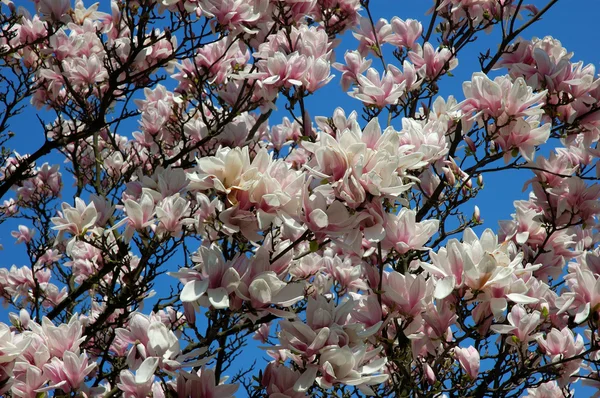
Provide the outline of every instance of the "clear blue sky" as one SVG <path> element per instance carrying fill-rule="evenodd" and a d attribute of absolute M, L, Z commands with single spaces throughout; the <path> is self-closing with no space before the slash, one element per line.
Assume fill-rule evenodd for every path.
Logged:
<path fill-rule="evenodd" d="M 565 48 L 574 53 L 573 60 L 600 66 L 600 49 L 597 41 L 598 21 L 600 14 L 600 0 L 561 0 L 542 20 L 523 33 L 523 37 L 528 39 L 534 36 L 541 37 L 550 35 L 560 40 Z M 531 177 L 531 173 L 526 171 L 504 173 L 486 176 L 485 188 L 473 203 L 480 207 L 485 227 L 497 228 L 497 220 L 508 219 L 513 211 L 513 200 L 526 198 L 527 193 L 520 192 L 524 182 Z M 472 73 L 478 71 L 477 57 L 479 50 L 490 48 L 494 49 L 497 44 L 496 36 L 483 36 L 459 57 L 459 67 L 453 71 L 454 77 L 445 77 L 440 86 L 442 95 L 453 94 L 459 101 L 463 99 L 461 84 L 465 80 L 469 80 Z M 337 76 L 331 83 L 307 101 L 310 116 L 331 116 L 335 108 L 339 106 L 345 109 L 347 114 L 354 110 L 360 111 L 362 107 L 360 102 L 349 97 L 339 86 L 339 72 L 333 71 Z M 390 20 L 394 15 L 404 19 L 411 18 L 421 20 L 425 26 L 428 19 L 424 14 L 433 2 L 426 0 L 371 0 L 372 10 L 375 20 L 382 17 Z M 32 111 L 29 111 L 14 120 L 10 128 L 17 133 L 17 138 L 12 143 L 12 148 L 23 154 L 42 141 L 42 131 Z M 1 254 L 0 267 L 9 267 L 14 264 L 21 266 L 25 260 L 23 246 L 14 246 L 14 240 L 10 235 L 18 223 L 9 222 L 0 226 L 0 243 L 4 245 L 4 250 Z M 358 44 L 349 32 L 336 50 L 337 61 L 343 61 L 344 50 L 354 48 Z M 237 361 L 244 365 L 259 357 L 267 357 L 263 352 L 250 346 Z M 270 125 L 278 124 L 285 113 L 279 110 L 269 121 Z M 7 311 L 0 308 L 0 321 L 8 322 Z M 31 7 L 31 2 L 16 0 L 15 4 Z M 397 130 L 401 129 L 401 122 L 398 118 L 392 124 Z M 66 186 L 72 182 L 68 175 L 62 175 Z M 109 1 L 101 0 L 101 8 L 107 7 Z M 545 1 L 531 1 L 540 7 Z M 137 127 L 134 122 L 131 128 L 133 132 Z M 91 5 L 92 1 L 86 0 L 85 5 Z M 238 396 L 245 395 L 241 389 Z M 70 200 L 69 196 L 65 196 L 65 200 Z M 579 389 L 580 394 L 584 391 Z"/>

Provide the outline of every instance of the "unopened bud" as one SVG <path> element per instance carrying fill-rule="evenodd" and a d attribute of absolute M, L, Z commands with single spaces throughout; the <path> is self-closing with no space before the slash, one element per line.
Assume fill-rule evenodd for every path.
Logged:
<path fill-rule="evenodd" d="M 425 373 L 428 383 L 432 385 L 435 384 L 436 380 L 437 380 L 435 374 L 433 370 L 429 364 L 425 363 L 424 366 Z"/>
<path fill-rule="evenodd" d="M 454 174 L 453 171 L 448 168 L 444 167 L 442 169 L 444 173 L 446 180 L 450 186 L 454 186 L 456 183 L 456 179 Z"/>
<path fill-rule="evenodd" d="M 484 183 L 482 174 L 479 174 L 477 178 L 477 183 L 479 187 L 483 187 Z"/>
<path fill-rule="evenodd" d="M 465 185 L 468 189 L 472 189 L 472 180 L 473 179 L 469 178 L 465 181 Z"/>
<path fill-rule="evenodd" d="M 479 224 L 481 223 L 481 217 L 480 210 L 478 206 L 474 206 L 473 221 Z"/>
<path fill-rule="evenodd" d="M 465 135 L 464 140 L 467 144 L 471 152 L 475 153 L 477 148 L 474 142 L 470 137 L 466 136 Z"/>

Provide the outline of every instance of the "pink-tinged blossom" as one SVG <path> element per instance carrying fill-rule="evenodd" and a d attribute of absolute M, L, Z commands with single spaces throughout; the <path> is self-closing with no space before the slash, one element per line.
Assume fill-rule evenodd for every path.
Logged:
<path fill-rule="evenodd" d="M 404 60 L 402 67 L 402 70 L 393 65 L 388 65 L 387 71 L 391 74 L 395 83 L 400 85 L 404 85 L 406 92 L 412 91 L 419 88 L 423 80 L 414 66 L 408 60 Z"/>
<path fill-rule="evenodd" d="M 527 395 L 523 398 L 564 398 L 565 394 L 555 381 L 549 381 L 541 384 L 539 387 L 531 388 L 527 388 Z"/>
<path fill-rule="evenodd" d="M 189 217 L 190 202 L 182 197 L 178 194 L 166 198 L 156 206 L 155 210 L 158 221 L 156 232 L 160 234 L 167 234 L 173 236 L 180 236 L 185 225 L 191 224 L 195 221 Z"/>
<path fill-rule="evenodd" d="M 82 199 L 76 197 L 75 202 L 76 206 L 74 207 L 65 202 L 62 205 L 62 212 L 58 212 L 58 216 L 50 219 L 55 226 L 52 229 L 59 231 L 57 239 L 59 242 L 67 232 L 74 236 L 78 236 L 86 233 L 88 229 L 93 227 L 97 218 L 97 212 L 93 203 L 86 205 Z"/>
<path fill-rule="evenodd" d="M 358 77 L 368 70 L 372 62 L 370 59 L 366 59 L 357 51 L 347 51 L 344 56 L 345 65 L 340 63 L 334 63 L 332 66 L 336 69 L 342 72 L 341 81 L 343 91 L 348 91 L 353 84 L 357 84 L 358 80 Z"/>
<path fill-rule="evenodd" d="M 382 285 L 385 301 L 390 309 L 398 312 L 402 315 L 408 318 L 413 318 L 419 316 L 431 300 L 433 287 L 432 283 L 427 281 L 421 274 L 417 276 L 407 273 L 404 275 L 394 271 L 384 275 L 384 279 Z"/>
<path fill-rule="evenodd" d="M 391 73 L 384 72 L 381 76 L 376 69 L 370 68 L 366 71 L 366 76 L 361 74 L 357 76 L 358 84 L 349 95 L 361 101 L 367 105 L 372 105 L 383 109 L 385 106 L 395 104 L 400 97 L 404 94 L 405 84 L 396 84 Z"/>
<path fill-rule="evenodd" d="M 120 372 L 120 382 L 116 385 L 119 390 L 123 392 L 126 398 L 143 398 L 147 397 L 152 389 L 152 385 L 154 378 L 154 373 L 158 366 L 158 359 L 150 357 L 145 360 L 135 372 L 135 374 L 128 370 L 124 370 Z"/>
<path fill-rule="evenodd" d="M 229 297 L 237 288 L 240 282 L 240 277 L 237 271 L 230 262 L 225 262 L 221 252 L 218 248 L 213 246 L 212 248 L 201 247 L 196 258 L 201 259 L 201 263 L 192 269 L 182 269 L 176 273 L 169 274 L 178 278 L 184 283 L 184 287 L 181 293 L 181 300 L 184 302 L 197 303 L 204 307 L 213 307 L 219 309 L 228 308 L 230 303 Z"/>
<path fill-rule="evenodd" d="M 37 0 L 36 3 L 36 7 L 38 11 L 44 18 L 44 20 L 55 22 L 61 21 L 62 22 L 67 22 L 71 20 L 68 14 L 71 9 L 71 0 Z"/>
<path fill-rule="evenodd" d="M 33 238 L 35 234 L 35 230 L 33 229 L 29 229 L 27 226 L 21 225 L 18 226 L 18 231 L 12 231 L 11 234 L 16 240 L 16 244 L 22 243 L 26 243 L 26 244 L 30 243 Z"/>
<path fill-rule="evenodd" d="M 36 398 L 40 392 L 42 393 L 48 390 L 53 390 L 55 387 L 48 388 L 44 388 L 44 386 L 48 380 L 48 377 L 44 375 L 42 370 L 35 366 L 28 366 L 25 372 L 20 377 L 16 377 L 11 388 L 11 392 L 16 396 L 23 398 Z"/>
<path fill-rule="evenodd" d="M 492 325 L 491 328 L 495 333 L 512 335 L 515 339 L 508 339 L 509 344 L 527 343 L 528 342 L 536 339 L 539 335 L 539 333 L 534 333 L 542 321 L 540 312 L 536 310 L 529 312 L 522 305 L 518 304 L 513 306 L 507 318 L 509 325 L 502 324 Z"/>
<path fill-rule="evenodd" d="M 422 48 L 420 44 L 412 51 L 408 53 L 409 58 L 423 77 L 429 80 L 436 80 L 441 74 L 449 72 L 458 66 L 458 60 L 453 55 L 451 50 L 447 48 L 438 48 L 436 51 L 428 41 Z"/>
<path fill-rule="evenodd" d="M 499 245 L 497 236 L 491 230 L 486 229 L 479 240 L 471 229 L 466 229 L 463 236 L 463 255 L 464 283 L 473 290 L 482 290 L 494 286 L 504 286 L 509 283 L 511 274 L 513 274 L 516 267 L 522 260 L 522 254 L 517 256 L 513 259 L 509 256 L 508 245 Z"/>
<path fill-rule="evenodd" d="M 319 361 L 321 377 L 316 377 L 316 382 L 323 388 L 330 388 L 339 383 L 357 386 L 364 394 L 373 394 L 369 385 L 376 385 L 386 381 L 389 375 L 380 373 L 387 362 L 386 357 L 375 359 L 381 350 L 381 347 L 367 352 L 364 346 L 358 349 L 352 350 L 349 346 L 325 348 L 322 352 Z"/>
<path fill-rule="evenodd" d="M 593 223 L 593 218 L 600 213 L 600 184 L 587 185 L 583 179 L 574 176 L 574 177 L 563 179 L 562 183 L 557 187 L 547 190 L 555 199 L 556 214 L 557 224 L 568 223 L 574 223 L 580 221 L 587 223 Z"/>
<path fill-rule="evenodd" d="M 305 73 L 301 80 L 304 88 L 309 92 L 313 93 L 331 81 L 335 76 L 330 74 L 331 66 L 330 62 L 323 58 L 317 58 L 309 57 L 307 61 L 307 68 Z"/>
<path fill-rule="evenodd" d="M 51 383 L 58 386 L 65 392 L 75 391 L 81 387 L 86 376 L 95 369 L 96 364 L 90 361 L 86 353 L 79 354 L 79 356 L 70 351 L 66 351 L 61 360 L 55 357 L 48 364 L 44 365 L 44 372 L 50 379 Z"/>
<path fill-rule="evenodd" d="M 369 18 L 361 17 L 359 25 L 353 35 L 359 42 L 358 51 L 362 56 L 366 56 L 370 52 L 377 56 L 381 56 L 381 45 L 385 42 L 387 37 L 392 33 L 392 29 L 387 20 L 381 19 L 373 24 Z"/>
<path fill-rule="evenodd" d="M 385 41 L 401 49 L 413 49 L 422 32 L 423 28 L 419 21 L 411 19 L 403 20 L 398 17 L 393 17 L 390 23 L 392 31 L 392 33 L 385 38 Z"/>
<path fill-rule="evenodd" d="M 403 254 L 411 250 L 426 250 L 425 245 L 434 234 L 438 231 L 439 225 L 439 220 L 428 220 L 420 222 L 416 222 L 416 211 L 402 207 L 398 215 L 388 214 L 387 217 L 386 237 L 384 241 L 385 245 L 394 249 L 399 253 Z"/>
<path fill-rule="evenodd" d="M 214 370 L 203 367 L 195 373 L 182 372 L 178 375 L 176 384 L 177 388 L 178 396 L 198 398 L 233 398 L 240 385 L 235 384 L 226 384 L 222 381 L 218 383 L 216 382 Z"/>
<path fill-rule="evenodd" d="M 201 3 L 202 12 L 215 18 L 219 25 L 226 27 L 234 33 L 241 31 L 248 33 L 253 33 L 253 30 L 247 26 L 260 18 L 260 14 L 256 12 L 259 2 L 255 1 L 233 0 L 202 0 Z"/>
<path fill-rule="evenodd" d="M 243 281 L 238 285 L 237 294 L 241 299 L 249 301 L 253 308 L 259 309 L 267 307 L 272 304 L 288 307 L 301 300 L 304 296 L 304 292 L 305 288 L 302 282 L 291 282 L 287 283 L 278 278 L 275 273 L 271 271 L 267 271 L 259 274 L 252 279 L 249 284 Z"/>
<path fill-rule="evenodd" d="M 124 224 L 126 227 L 122 238 L 127 242 L 129 242 L 136 231 L 140 231 L 155 225 L 154 222 L 155 206 L 154 201 L 149 194 L 143 194 L 140 201 L 136 201 L 129 199 L 125 200 L 125 212 L 128 217 L 124 219 L 112 228 L 117 228 Z"/>
<path fill-rule="evenodd" d="M 407 147 L 400 146 L 397 133 L 391 128 L 386 129 L 382 134 L 378 120 L 374 117 L 362 131 L 356 124 L 333 137 L 328 134 L 320 134 L 318 143 L 303 143 L 306 149 L 315 154 L 314 160 L 305 166 L 312 174 L 319 178 L 326 178 L 330 180 L 336 196 L 344 201 L 350 207 L 355 208 L 364 202 L 367 193 L 376 196 L 384 196 L 396 197 L 410 188 L 412 184 L 404 184 L 399 174 L 410 168 L 417 168 L 422 154 L 408 153 Z"/>
<path fill-rule="evenodd" d="M 63 323 L 55 326 L 51 320 L 46 317 L 42 318 L 42 324 L 40 325 L 34 322 L 29 323 L 32 331 L 45 338 L 47 346 L 51 355 L 61 358 L 65 352 L 69 351 L 75 353 L 79 353 L 79 348 L 82 342 L 85 341 L 85 336 L 83 336 L 83 327 L 76 314 L 70 318 L 69 323 Z"/>
<path fill-rule="evenodd" d="M 215 156 L 208 157 L 204 157 L 198 160 L 197 172 L 187 174 L 190 181 L 190 189 L 195 189 L 200 190 L 214 188 L 220 192 L 229 193 L 235 189 L 245 189 L 242 178 L 243 173 L 250 169 L 251 162 L 247 146 L 242 149 L 238 148 L 220 148 L 217 152 Z"/>
<path fill-rule="evenodd" d="M 504 151 L 504 160 L 508 163 L 512 157 L 511 150 L 517 149 L 526 161 L 533 162 L 535 155 L 536 147 L 546 142 L 550 136 L 551 124 L 547 123 L 540 126 L 538 117 L 530 117 L 526 119 L 519 118 L 503 127 L 491 129 L 494 142 Z"/>
<path fill-rule="evenodd" d="M 421 162 L 433 163 L 442 158 L 448 153 L 448 141 L 446 137 L 447 133 L 446 127 L 442 122 L 432 121 L 426 122 L 410 118 L 402 118 L 402 129 L 400 132 L 400 144 L 412 148 L 407 150 L 406 154 L 415 153 L 422 154 Z"/>
<path fill-rule="evenodd" d="M 266 387 L 266 391 L 269 397 L 276 398 L 300 398 L 305 397 L 305 393 L 296 391 L 294 390 L 294 386 L 300 377 L 300 373 L 276 362 L 272 361 L 266 367 L 261 380 L 262 385 Z"/>
<path fill-rule="evenodd" d="M 540 335 L 537 340 L 544 352 L 551 357 L 553 362 L 559 360 L 572 357 L 581 354 L 585 349 L 583 337 L 579 333 L 576 337 L 572 330 L 565 327 L 560 330 L 553 328 L 543 339 Z"/>
<path fill-rule="evenodd" d="M 431 264 L 421 262 L 421 266 L 436 279 L 436 286 L 434 296 L 437 299 L 443 299 L 450 295 L 454 289 L 462 287 L 463 283 L 463 249 L 461 243 L 455 239 L 450 239 L 446 246 L 439 249 L 437 253 L 430 251 L 431 260 Z"/>
<path fill-rule="evenodd" d="M 475 347 L 471 346 L 464 348 L 458 347 L 454 348 L 454 353 L 458 360 L 462 368 L 472 380 L 476 380 L 479 373 L 480 365 L 480 356 L 478 351 Z"/>
<path fill-rule="evenodd" d="M 560 309 L 559 314 L 567 311 L 575 314 L 575 322 L 579 324 L 586 321 L 591 314 L 600 312 L 600 279 L 590 271 L 577 266 L 574 271 L 569 273 L 565 278 L 570 291 L 563 293 L 558 300 L 557 305 Z"/>
<path fill-rule="evenodd" d="M 509 118 L 514 118 L 537 115 L 543 113 L 542 107 L 544 99 L 546 95 L 546 91 L 534 93 L 532 88 L 528 86 L 522 78 L 518 78 L 514 82 L 507 76 L 500 76 L 492 80 L 484 73 L 478 72 L 473 74 L 471 81 L 463 83 L 463 89 L 466 99 L 460 105 L 463 112 L 467 115 L 474 113 L 474 118 L 481 116 L 495 118 L 499 125 L 506 123 Z"/>

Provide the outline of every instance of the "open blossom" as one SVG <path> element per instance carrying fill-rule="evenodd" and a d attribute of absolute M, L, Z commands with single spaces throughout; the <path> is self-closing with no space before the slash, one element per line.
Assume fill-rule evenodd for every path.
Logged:
<path fill-rule="evenodd" d="M 233 293 L 237 288 L 240 282 L 240 277 L 235 268 L 231 266 L 231 263 L 225 262 L 219 249 L 215 247 L 208 248 L 200 247 L 200 257 L 202 261 L 194 270 L 181 270 L 177 273 L 172 273 L 171 276 L 177 276 L 185 285 L 181 293 L 181 300 L 184 302 L 197 302 L 201 305 L 207 307 L 211 306 L 220 309 L 229 307 L 229 295 Z"/>
<path fill-rule="evenodd" d="M 475 113 L 474 117 L 482 116 L 486 117 L 490 117 L 498 119 L 498 124 L 504 124 L 511 117 L 515 118 L 520 117 L 537 115 L 543 113 L 542 106 L 547 91 L 534 93 L 533 89 L 527 85 L 522 78 L 518 78 L 514 82 L 507 76 L 499 76 L 492 81 L 485 73 L 473 73 L 472 81 L 463 83 L 463 89 L 466 99 L 460 105 L 465 114 Z"/>
<path fill-rule="evenodd" d="M 71 8 L 71 0 L 40 0 L 35 3 L 38 10 L 47 20 L 54 21 L 59 21 L 66 22 L 71 19 L 67 15 Z"/>
<path fill-rule="evenodd" d="M 270 271 L 266 271 L 255 276 L 250 283 L 243 282 L 238 286 L 237 295 L 241 298 L 250 302 L 253 307 L 259 309 L 274 304 L 286 307 L 290 306 L 301 300 L 304 295 L 304 287 L 302 283 L 296 282 L 287 283 L 278 278 L 274 272 Z"/>
<path fill-rule="evenodd" d="M 555 381 L 547 381 L 549 382 L 542 383 L 539 387 L 527 389 L 527 395 L 523 398 L 561 398 L 565 396 L 562 390 Z"/>
<path fill-rule="evenodd" d="M 409 58 L 423 76 L 428 79 L 436 79 L 441 74 L 452 70 L 458 66 L 458 61 L 454 56 L 452 50 L 445 48 L 439 48 L 435 50 L 431 44 L 428 42 L 423 45 L 425 46 L 417 45 L 415 50 L 409 52 Z"/>
<path fill-rule="evenodd" d="M 56 226 L 52 228 L 59 231 L 58 240 L 61 240 L 63 236 L 67 233 L 77 236 L 85 233 L 90 228 L 94 226 L 97 218 L 97 212 L 93 203 L 86 205 L 82 199 L 76 198 L 75 203 L 77 207 L 73 207 L 66 202 L 62 204 L 62 212 L 58 212 L 58 216 L 51 219 L 52 223 Z"/>
<path fill-rule="evenodd" d="M 478 34 L 496 29 L 520 32 L 541 16 L 535 6 L 512 0 L 434 0 L 432 26 L 390 15 L 380 19 L 372 2 L 364 0 L 163 0 L 143 1 L 33 0 L 31 10 L 0 0 L 0 60 L 7 71 L 0 97 L 6 108 L 0 131 L 26 102 L 56 116 L 42 128 L 46 143 L 24 156 L 2 147 L 0 221 L 18 244 L 28 264 L 0 268 L 0 302 L 19 311 L 8 315 L 10 326 L 0 322 L 0 395 L 13 397 L 82 396 L 233 398 L 241 384 L 253 397 L 298 398 L 309 395 L 372 396 L 445 396 L 487 396 L 515 390 L 531 398 L 574 396 L 569 386 L 579 378 L 598 390 L 600 378 L 595 371 L 600 311 L 600 185 L 593 182 L 600 177 L 600 84 L 595 65 L 578 61 L 553 37 L 500 43 L 500 55 L 482 48 L 481 69 L 463 84 L 464 102 L 445 93 L 460 53 Z M 524 186 L 528 199 L 515 201 L 513 219 L 500 222 L 498 231 L 481 228 L 480 191 L 495 183 L 488 173 L 525 168 L 534 175 Z M 313 96 L 333 80 L 332 67 L 341 73 L 341 86 L 357 108 L 313 117 Z M 255 369 L 244 348 L 252 336 L 272 358 Z M 24 143 L 8 130 L 0 133 L 0 144 Z M 354 48 L 339 47 L 349 29 L 356 39 Z M 507 67 L 506 76 L 488 70 L 494 67 Z M 237 361 L 245 368 L 230 380 Z M 137 115 L 137 132 L 127 128 Z M 66 160 L 67 168 L 60 169 L 55 158 Z"/>
<path fill-rule="evenodd" d="M 14 231 L 10 233 L 15 239 L 16 237 L 16 242 L 17 244 L 22 243 L 27 243 L 31 242 L 32 239 L 35 234 L 35 230 L 30 230 L 27 226 L 23 225 L 19 225 L 18 227 L 18 231 Z"/>
<path fill-rule="evenodd" d="M 529 313 L 522 305 L 518 304 L 513 307 L 507 318 L 509 325 L 494 325 L 491 327 L 494 332 L 501 334 L 509 334 L 514 336 L 518 340 L 506 340 L 510 343 L 516 343 L 521 342 L 526 343 L 536 339 L 539 334 L 534 332 L 542 321 L 540 311 L 535 310 Z"/>
<path fill-rule="evenodd" d="M 195 373 L 191 373 L 183 372 L 177 379 L 177 390 L 181 396 L 190 396 L 198 398 L 233 398 L 240 385 L 235 384 L 224 384 L 223 381 L 217 382 L 215 375 L 213 370 L 203 367 Z"/>
<path fill-rule="evenodd" d="M 411 153 L 398 142 L 398 134 L 390 127 L 383 132 L 376 118 L 369 122 L 362 132 L 355 123 L 351 129 L 345 130 L 335 138 L 328 134 L 320 134 L 318 143 L 305 143 L 304 147 L 310 152 L 315 154 L 315 159 L 305 167 L 317 177 L 330 179 L 335 195 L 345 201 L 347 205 L 354 208 L 364 202 L 367 193 L 377 196 L 386 195 L 395 197 L 410 188 L 411 184 L 404 184 L 399 174 L 407 169 L 418 167 L 421 154 Z"/>
<path fill-rule="evenodd" d="M 381 349 L 376 349 L 366 352 L 365 348 L 354 350 L 350 349 L 347 345 L 341 348 L 334 347 L 324 350 L 321 354 L 319 362 L 321 372 L 321 376 L 316 378 L 317 383 L 322 387 L 326 388 L 330 388 L 336 383 L 343 383 L 353 385 L 357 385 L 363 392 L 368 394 L 372 390 L 367 386 L 378 384 L 386 380 L 388 375 L 379 373 L 386 364 L 386 358 L 374 359 Z"/>
<path fill-rule="evenodd" d="M 366 17 L 362 17 L 360 20 L 358 29 L 353 34 L 355 38 L 359 40 L 359 44 L 358 51 L 362 56 L 366 56 L 370 52 L 371 52 L 378 56 L 381 54 L 381 50 L 380 46 L 385 42 L 387 37 L 391 34 L 392 28 L 386 19 L 380 19 L 373 25 L 371 21 Z"/>
<path fill-rule="evenodd" d="M 128 370 L 121 371 L 120 376 L 120 381 L 117 385 L 118 389 L 124 392 L 124 396 L 128 398 L 143 398 L 148 396 L 152 388 L 152 384 L 154 379 L 154 373 L 158 366 L 158 359 L 156 358 L 149 357 L 142 363 L 136 371 L 135 374 Z"/>
<path fill-rule="evenodd" d="M 357 83 L 358 77 L 368 70 L 372 62 L 370 59 L 366 59 L 357 51 L 347 51 L 344 56 L 345 65 L 340 63 L 334 63 L 332 66 L 336 69 L 342 72 L 341 81 L 342 87 L 344 91 L 348 91 L 352 85 Z"/>
<path fill-rule="evenodd" d="M 548 123 L 539 126 L 539 118 L 531 117 L 525 119 L 520 118 L 503 127 L 498 128 L 494 137 L 494 142 L 498 144 L 498 147 L 505 151 L 505 161 L 509 161 L 511 157 L 511 149 L 518 149 L 525 160 L 532 162 L 535 156 L 536 147 L 546 142 L 550 135 L 551 125 Z"/>
<path fill-rule="evenodd" d="M 66 392 L 74 391 L 81 387 L 86 376 L 96 368 L 96 364 L 90 361 L 86 353 L 83 353 L 79 356 L 69 351 L 65 351 L 62 361 L 55 357 L 52 360 L 49 364 L 44 365 L 44 369 L 51 381 L 56 385 Z"/>
<path fill-rule="evenodd" d="M 392 31 L 392 34 L 385 37 L 385 41 L 397 47 L 411 49 L 415 47 L 415 43 L 419 38 L 422 32 L 423 28 L 419 21 L 412 19 L 403 20 L 398 17 L 393 17 L 390 23 Z"/>
<path fill-rule="evenodd" d="M 416 211 L 403 208 L 398 215 L 388 214 L 385 244 L 393 248 L 402 254 L 412 250 L 425 250 L 424 246 L 431 237 L 437 232 L 439 224 L 438 220 L 428 220 L 421 222 L 416 222 Z"/>
<path fill-rule="evenodd" d="M 381 76 L 377 70 L 373 68 L 369 68 L 366 73 L 366 76 L 361 74 L 357 76 L 358 84 L 349 95 L 360 100 L 367 105 L 371 105 L 382 108 L 388 105 L 395 104 L 400 97 L 404 94 L 405 84 L 397 84 L 394 80 L 392 73 L 384 72 Z"/>
<path fill-rule="evenodd" d="M 261 17 L 257 12 L 258 2 L 254 1 L 232 0 L 202 0 L 201 4 L 203 12 L 215 17 L 217 22 L 221 25 L 227 27 L 233 31 L 243 30 L 248 33 L 254 32 L 246 25 L 256 21 Z"/>

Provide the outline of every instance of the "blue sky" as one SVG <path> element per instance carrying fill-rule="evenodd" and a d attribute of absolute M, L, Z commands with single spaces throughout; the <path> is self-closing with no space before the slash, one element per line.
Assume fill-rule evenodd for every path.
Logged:
<path fill-rule="evenodd" d="M 523 33 L 523 38 L 540 37 L 550 35 L 560 40 L 565 48 L 575 54 L 571 60 L 594 64 L 598 68 L 600 64 L 600 52 L 597 42 L 598 20 L 600 13 L 600 0 L 562 0 L 539 22 Z M 513 211 L 513 201 L 526 198 L 528 194 L 522 192 L 523 183 L 531 177 L 531 173 L 527 171 L 485 175 L 485 188 L 473 202 L 479 206 L 485 223 L 483 227 L 490 227 L 496 231 L 498 220 L 508 219 Z M 478 40 L 459 57 L 459 66 L 453 72 L 454 77 L 445 77 L 440 86 L 441 95 L 454 95 L 459 101 L 463 99 L 462 82 L 470 79 L 471 73 L 479 71 L 477 56 L 480 50 L 490 48 L 494 49 L 497 44 L 497 36 L 493 34 L 489 36 L 482 34 Z M 353 109 L 360 113 L 362 106 L 360 102 L 349 97 L 339 86 L 339 72 L 331 71 L 338 76 L 328 85 L 306 101 L 310 116 L 331 116 L 336 107 L 343 107 L 348 115 Z M 425 13 L 433 2 L 421 0 L 371 0 L 372 12 L 375 19 L 384 18 L 390 20 L 394 15 L 404 19 L 411 18 L 421 20 L 425 26 L 428 20 Z M 22 154 L 43 142 L 42 131 L 36 119 L 34 110 L 29 110 L 13 121 L 11 128 L 17 135 L 12 148 Z M 10 222 L 0 225 L 0 243 L 4 246 L 0 267 L 22 266 L 25 260 L 23 246 L 14 246 L 14 240 L 10 235 L 18 223 Z M 335 50 L 337 60 L 342 61 L 345 50 L 357 46 L 357 41 L 348 32 L 339 47 Z M 237 360 L 242 364 L 261 356 L 266 357 L 263 352 L 251 347 Z M 269 125 L 279 124 L 285 113 L 281 109 L 270 118 Z M 8 322 L 7 311 L 0 309 L 0 321 Z M 397 131 L 401 129 L 401 119 L 397 119 L 391 124 Z M 14 1 L 18 5 L 26 5 L 30 8 L 31 1 Z M 70 184 L 70 176 L 62 175 L 66 186 Z M 106 7 L 109 1 L 101 0 L 101 7 Z M 541 7 L 546 2 L 540 1 L 532 2 Z M 135 121 L 131 126 L 132 131 L 137 130 Z M 67 194 L 64 200 L 71 200 Z M 86 0 L 85 5 L 92 3 Z"/>

